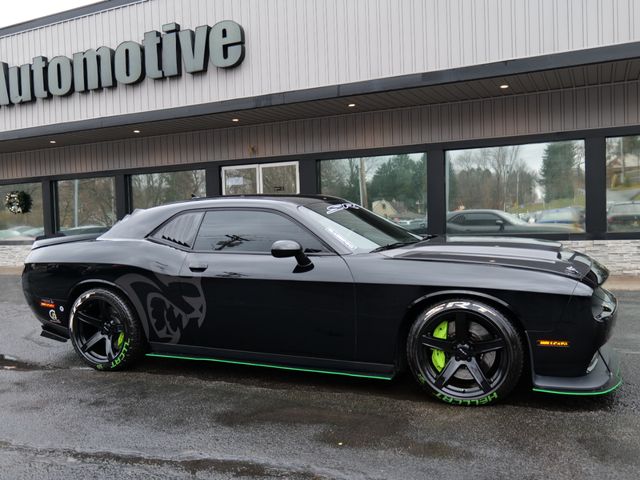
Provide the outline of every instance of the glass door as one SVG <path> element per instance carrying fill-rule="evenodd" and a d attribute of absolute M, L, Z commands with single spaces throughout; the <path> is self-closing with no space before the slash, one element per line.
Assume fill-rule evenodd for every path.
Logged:
<path fill-rule="evenodd" d="M 262 194 L 295 194 L 299 193 L 299 173 L 298 162 L 282 162 L 278 163 L 222 167 L 222 179 L 223 195 Z"/>

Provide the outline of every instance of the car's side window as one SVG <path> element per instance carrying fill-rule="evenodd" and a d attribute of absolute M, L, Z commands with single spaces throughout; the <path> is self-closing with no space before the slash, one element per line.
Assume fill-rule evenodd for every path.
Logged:
<path fill-rule="evenodd" d="M 478 226 L 496 226 L 496 222 L 500 218 L 491 214 L 486 214 L 480 213 L 478 214 L 468 214 L 468 219 L 467 223 L 471 225 Z"/>
<path fill-rule="evenodd" d="M 318 239 L 290 219 L 276 213 L 257 210 L 211 210 L 206 213 L 194 245 L 194 250 L 199 251 L 270 253 L 272 244 L 278 240 L 293 240 L 299 243 L 305 252 L 310 253 L 328 251 Z"/>
<path fill-rule="evenodd" d="M 153 234 L 152 238 L 162 241 L 164 243 L 173 244 L 191 249 L 204 213 L 201 210 L 196 212 L 190 212 L 179 215 L 174 218 Z"/>

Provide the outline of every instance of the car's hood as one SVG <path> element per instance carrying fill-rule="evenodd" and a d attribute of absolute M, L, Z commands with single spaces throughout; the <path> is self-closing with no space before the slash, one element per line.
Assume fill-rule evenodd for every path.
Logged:
<path fill-rule="evenodd" d="M 504 237 L 489 237 L 450 236 L 435 238 L 402 248 L 385 251 L 386 256 L 400 260 L 411 260 L 484 264 L 548 272 L 584 281 L 594 287 L 603 283 L 610 274 L 606 268 L 588 256 L 563 247 L 561 243 L 557 242 L 524 238 Z"/>

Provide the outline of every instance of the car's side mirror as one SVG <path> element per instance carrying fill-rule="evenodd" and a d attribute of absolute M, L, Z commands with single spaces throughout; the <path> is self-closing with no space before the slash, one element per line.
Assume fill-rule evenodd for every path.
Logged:
<path fill-rule="evenodd" d="M 274 242 L 271 248 L 271 253 L 274 258 L 282 258 L 295 257 L 300 267 L 306 267 L 312 264 L 311 260 L 305 254 L 301 246 L 298 242 L 290 240 L 279 240 Z"/>
<path fill-rule="evenodd" d="M 500 219 L 495 221 L 496 225 L 499 226 L 500 231 L 504 230 L 505 222 L 502 220 Z"/>

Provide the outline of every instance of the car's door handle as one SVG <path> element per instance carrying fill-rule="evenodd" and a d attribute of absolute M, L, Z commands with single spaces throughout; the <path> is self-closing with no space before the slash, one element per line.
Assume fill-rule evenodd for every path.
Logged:
<path fill-rule="evenodd" d="M 208 264 L 191 264 L 190 263 L 189 268 L 192 272 L 203 272 L 208 269 Z"/>

